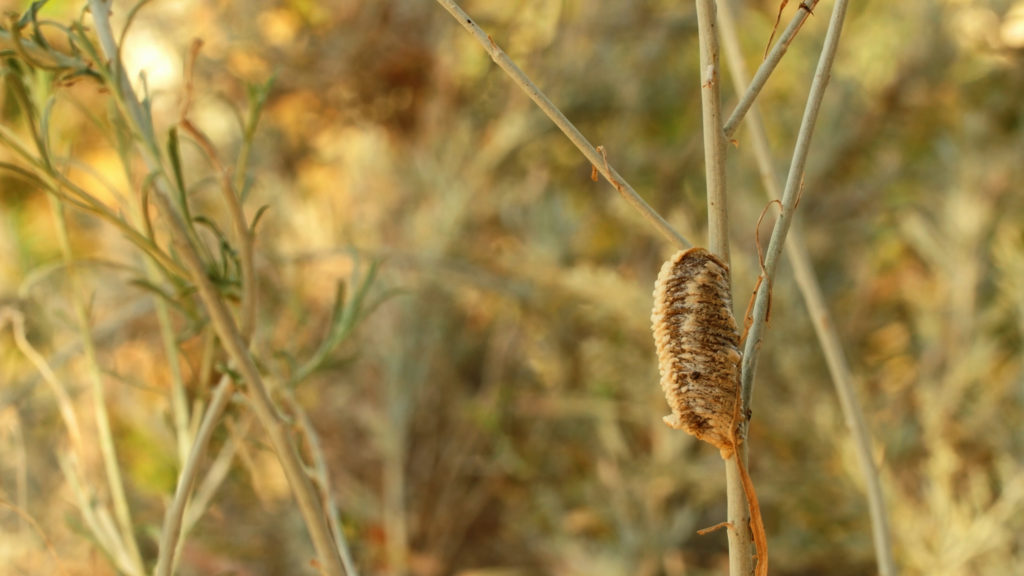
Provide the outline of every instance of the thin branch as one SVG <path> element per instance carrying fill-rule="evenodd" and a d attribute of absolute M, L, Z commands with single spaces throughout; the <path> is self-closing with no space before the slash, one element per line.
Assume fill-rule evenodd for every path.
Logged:
<path fill-rule="evenodd" d="M 120 215 L 96 197 L 61 173 L 54 170 L 52 165 L 46 165 L 30 153 L 9 128 L 0 125 L 0 141 L 30 165 L 31 169 L 0 161 L 0 168 L 13 172 L 49 193 L 78 208 L 96 215 L 113 225 L 125 234 L 126 238 L 158 262 L 168 273 L 181 274 L 180 268 L 172 258 L 157 248 L 151 240 L 125 224 Z"/>
<path fill-rule="evenodd" d="M 240 451 L 240 443 L 245 439 L 252 424 L 253 417 L 251 413 L 247 412 L 240 415 L 240 419 L 229 429 L 228 440 L 223 444 L 204 475 L 201 483 L 194 489 L 184 521 L 184 532 L 189 533 L 209 507 L 218 490 L 223 484 L 232 468 L 235 456 Z"/>
<path fill-rule="evenodd" d="M 801 190 L 804 170 L 816 121 L 828 82 L 836 53 L 849 0 L 837 0 L 835 4 L 816 72 L 811 86 L 807 104 L 798 134 L 782 199 L 782 207 L 766 253 L 764 278 L 757 290 L 752 315 L 752 322 L 747 335 L 743 356 L 741 391 L 744 411 L 750 405 L 757 362 L 766 321 L 771 288 L 781 257 L 782 250 L 793 219 L 796 205 Z"/>
<path fill-rule="evenodd" d="M 39 46 L 36 42 L 17 33 L 12 26 L 12 30 L 0 29 L 0 50 L 12 50 L 44 69 L 90 70 L 90 62 L 64 53 L 51 47 Z"/>
<path fill-rule="evenodd" d="M 197 288 L 199 296 L 210 315 L 210 319 L 225 349 L 248 386 L 249 397 L 255 414 L 266 431 L 274 448 L 304 519 L 322 568 L 328 575 L 344 575 L 338 551 L 334 546 L 323 512 L 323 508 L 307 475 L 297 449 L 284 424 L 280 419 L 267 387 L 229 311 L 212 282 L 206 275 L 203 265 L 195 248 L 189 241 L 185 227 L 166 194 L 158 193 L 155 197 L 160 210 L 171 222 L 173 240 Z"/>
<path fill-rule="evenodd" d="M 102 550 L 108 554 L 118 569 L 127 574 L 136 574 L 131 560 L 108 516 L 94 508 L 95 498 L 92 494 L 86 493 L 80 473 L 77 459 L 74 454 L 70 454 L 64 451 L 58 451 L 58 462 L 71 489 L 77 506 L 90 533 L 96 540 Z"/>
<path fill-rule="evenodd" d="M 870 440 L 853 386 L 853 379 L 837 332 L 833 324 L 811 264 L 800 228 L 793 228 L 790 232 L 786 246 L 787 255 L 794 270 L 794 274 L 825 357 L 846 420 L 853 438 L 866 487 L 879 572 L 883 576 L 895 575 L 886 511 L 878 473 L 871 457 Z M 764 126 L 758 110 L 756 105 L 749 110 L 748 125 L 756 162 L 769 202 L 778 199 L 778 177 L 775 170 Z M 737 93 L 746 90 L 746 68 L 732 11 L 728 1 L 721 5 L 720 21 L 726 58 Z"/>
<path fill-rule="evenodd" d="M 321 443 L 311 420 L 306 412 L 290 392 L 287 399 L 307 441 L 309 453 L 313 463 L 313 472 L 328 514 L 328 519 L 335 538 L 336 547 L 340 550 L 343 562 L 348 576 L 358 576 L 358 571 L 343 530 L 339 512 L 330 488 L 329 472 Z"/>
<path fill-rule="evenodd" d="M 220 182 L 220 189 L 233 226 L 240 254 L 242 294 L 241 299 L 241 318 L 238 328 L 245 339 L 250 338 L 254 324 L 257 302 L 254 263 L 254 247 L 253 235 L 248 224 L 242 205 L 241 188 L 236 187 L 228 169 L 221 162 L 216 148 L 207 135 L 190 121 L 188 113 L 193 96 L 194 66 L 203 42 L 196 40 L 192 45 L 186 65 L 186 91 L 178 125 L 195 140 L 212 166 Z"/>
<path fill-rule="evenodd" d="M 804 300 L 826 359 L 844 417 L 850 430 L 861 471 L 864 478 L 877 565 L 881 576 L 893 576 L 897 573 L 893 556 L 887 509 L 878 472 L 872 455 L 871 440 L 853 384 L 853 380 L 848 363 L 823 297 L 816 283 L 810 260 L 803 242 L 791 243 L 795 237 L 791 231 L 790 244 L 787 248 L 797 282 L 801 286 L 806 285 Z"/>
<path fill-rule="evenodd" d="M 771 51 L 762 63 L 728 120 L 724 124 L 724 133 L 727 138 L 732 137 L 738 128 L 740 123 L 766 84 L 768 79 L 781 60 L 795 36 L 820 0 L 805 0 L 800 5 L 795 15 Z"/>
<path fill-rule="evenodd" d="M 31 362 L 54 395 L 58 409 L 71 442 L 71 451 L 78 458 L 84 458 L 84 444 L 80 425 L 70 396 L 65 385 L 56 375 L 50 364 L 35 348 L 27 339 L 24 315 L 20 310 L 10 306 L 0 307 L 0 330 L 5 324 L 10 323 L 15 344 L 19 351 Z"/>
<path fill-rule="evenodd" d="M 220 181 L 220 189 L 234 228 L 240 253 L 242 293 L 241 302 L 241 319 L 239 323 L 239 329 L 244 338 L 248 339 L 251 335 L 255 318 L 257 301 L 254 259 L 254 245 L 253 236 L 245 216 L 241 201 L 241 191 L 235 188 L 228 170 L 219 160 L 216 149 L 207 136 L 184 117 L 178 123 L 198 144 L 215 170 Z"/>
<path fill-rule="evenodd" d="M 234 386 L 229 376 L 224 376 L 218 385 L 191 447 L 189 455 L 179 476 L 174 496 L 165 515 L 160 537 L 159 550 L 154 576 L 169 576 L 174 573 L 174 561 L 178 555 L 178 550 L 187 529 L 183 522 L 192 488 L 198 475 L 199 464 L 205 459 L 209 442 L 223 412 L 227 406 L 234 391 Z"/>
<path fill-rule="evenodd" d="M 720 92 L 721 74 L 717 33 L 715 0 L 697 0 L 696 7 L 699 36 L 704 155 L 706 176 L 709 238 L 709 250 L 728 265 L 730 261 L 729 254 L 728 214 L 726 198 L 725 141 L 722 125 Z"/>
<path fill-rule="evenodd" d="M 162 296 L 152 295 L 152 300 L 156 314 L 160 337 L 167 361 L 170 383 L 170 403 L 179 465 L 185 467 L 194 435 L 188 426 L 190 420 L 187 397 L 181 366 L 177 340 L 172 322 L 169 303 Z M 150 229 L 148 236 L 154 238 L 148 219 L 147 208 L 143 199 L 136 195 L 128 195 L 129 201 L 124 202 L 134 207 L 134 217 L 141 230 Z M 143 258 L 143 266 L 146 280 L 156 287 L 161 282 L 159 263 L 153 258 Z M 132 181 L 131 162 L 122 162 L 128 181 Z"/>
<path fill-rule="evenodd" d="M 729 263 L 729 243 L 725 164 L 725 135 L 722 128 L 720 87 L 721 73 L 716 18 L 716 2 L 712 0 L 697 0 L 696 7 L 699 41 L 704 154 L 707 186 L 708 239 L 710 251 Z M 737 449 L 731 458 L 725 460 L 726 479 L 727 516 L 729 551 L 729 568 L 731 576 L 748 576 L 753 570 L 752 558 L 753 542 L 750 528 L 750 508 L 746 487 L 749 483 L 746 473 L 747 446 L 746 442 L 737 442 Z"/>
<path fill-rule="evenodd" d="M 121 109 L 122 113 L 134 126 L 141 136 L 141 142 L 145 152 L 144 157 L 148 167 L 153 173 L 162 171 L 159 161 L 160 154 L 152 124 L 146 112 L 134 92 L 120 57 L 120 52 L 110 22 L 110 7 L 112 0 L 88 0 L 88 6 L 93 18 L 94 32 L 99 41 L 102 54 L 109 62 L 109 78 L 116 95 L 115 102 Z"/>
<path fill-rule="evenodd" d="M 158 323 L 160 336 L 167 359 L 170 382 L 170 403 L 172 414 L 179 465 L 185 466 L 193 439 L 189 429 L 189 415 L 187 397 L 178 351 L 177 344 L 170 314 L 170 306 L 164 299 L 158 296 L 152 296 Z M 158 282 L 158 274 L 155 263 L 150 259 L 145 259 L 145 272 L 148 281 L 154 283 Z"/>
<path fill-rule="evenodd" d="M 79 335 L 82 341 L 86 364 L 86 370 L 91 386 L 95 422 L 97 429 L 99 444 L 110 496 L 118 526 L 120 539 L 126 551 L 132 574 L 141 576 L 146 572 L 136 537 L 118 457 L 109 415 L 106 404 L 107 400 L 102 371 L 100 366 L 90 323 L 78 277 L 61 200 L 54 196 L 50 196 L 56 222 L 57 235 L 64 261 L 69 266 L 70 294 L 78 325 Z"/>
<path fill-rule="evenodd" d="M 623 177 L 608 164 L 605 156 L 587 140 L 572 123 L 508 56 L 462 9 L 454 0 L 437 0 L 461 25 L 473 35 L 494 61 L 534 102 L 554 123 L 631 206 L 637 210 L 649 223 L 674 245 L 681 248 L 688 248 L 692 245 L 688 240 L 677 232 L 627 183 Z"/>

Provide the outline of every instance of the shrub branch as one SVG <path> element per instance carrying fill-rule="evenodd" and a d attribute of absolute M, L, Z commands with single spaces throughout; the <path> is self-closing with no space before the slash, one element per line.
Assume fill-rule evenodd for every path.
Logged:
<path fill-rule="evenodd" d="M 96 32 L 105 58 L 109 61 L 110 79 L 118 104 L 137 135 L 144 160 L 151 173 L 159 175 L 154 179 L 154 195 L 158 211 L 166 219 L 175 245 L 209 315 L 214 328 L 233 363 L 247 386 L 247 395 L 256 416 L 263 426 L 280 461 L 308 530 L 322 571 L 330 575 L 344 574 L 339 554 L 327 524 L 322 504 L 305 471 L 298 450 L 279 417 L 266 385 L 226 304 L 206 273 L 203 263 L 189 233 L 190 228 L 171 202 L 170 186 L 164 173 L 159 150 L 150 119 L 134 92 L 123 69 L 109 19 L 109 0 L 88 0 Z"/>
<path fill-rule="evenodd" d="M 753 78 L 743 91 L 742 95 L 733 112 L 725 123 L 723 129 L 727 138 L 732 137 L 735 133 L 746 114 L 766 84 L 768 79 L 781 60 L 795 36 L 820 0 L 805 0 L 800 6 L 796 14 L 758 69 Z"/>
<path fill-rule="evenodd" d="M 881 576 L 890 576 L 896 573 L 892 555 L 886 508 L 877 469 L 871 456 L 871 441 L 853 385 L 853 378 L 841 341 L 833 323 L 818 282 L 800 229 L 792 228 L 785 249 L 794 271 L 794 275 L 825 357 L 845 418 L 853 439 L 866 487 L 878 568 Z M 755 106 L 750 108 L 747 121 L 756 163 L 769 201 L 778 199 L 778 180 L 760 113 Z M 731 8 L 727 2 L 721 5 L 720 18 L 724 50 L 734 84 L 738 93 L 747 90 L 747 73 Z"/>
<path fill-rule="evenodd" d="M 835 58 L 849 0 L 837 0 L 835 4 L 799 130 L 782 199 L 782 208 L 772 232 L 765 258 L 763 276 L 756 293 L 750 326 L 746 338 L 743 356 L 742 379 L 742 407 L 749 407 L 753 389 L 753 382 L 764 329 L 766 325 L 771 288 L 781 257 L 781 253 L 792 222 L 802 186 L 804 170 L 817 118 L 824 96 Z"/>
<path fill-rule="evenodd" d="M 688 240 L 673 229 L 664 218 L 648 204 L 644 200 L 608 162 L 606 155 L 592 145 L 575 126 L 508 56 L 487 33 L 482 30 L 454 0 L 437 0 L 462 26 L 472 34 L 494 61 L 534 102 L 569 139 L 596 169 L 620 194 L 637 211 L 659 232 L 674 245 L 680 248 L 687 248 L 692 245 Z"/>

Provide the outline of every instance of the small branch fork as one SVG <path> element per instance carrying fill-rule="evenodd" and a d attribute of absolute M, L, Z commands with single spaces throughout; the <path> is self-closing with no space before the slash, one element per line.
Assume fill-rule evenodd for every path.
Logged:
<path fill-rule="evenodd" d="M 849 0 L 836 0 L 823 48 L 811 87 L 803 118 L 800 126 L 782 199 L 782 206 L 771 235 L 764 262 L 764 279 L 756 293 L 751 325 L 748 332 L 743 353 L 742 380 L 743 406 L 749 406 L 752 393 L 754 373 L 765 326 L 770 298 L 770 289 L 781 259 L 781 255 L 799 197 L 804 170 L 816 122 L 835 58 Z"/>
<path fill-rule="evenodd" d="M 821 0 L 807 0 L 801 3 L 800 8 L 760 66 L 736 106 L 733 112 L 723 126 L 725 137 L 730 138 L 734 135 L 744 117 L 751 107 L 786 52 L 789 46 L 809 16 L 813 14 L 813 10 Z"/>
<path fill-rule="evenodd" d="M 782 199 L 780 213 L 772 233 L 755 297 L 751 320 L 744 344 L 741 372 L 741 409 L 746 410 L 750 405 L 758 357 L 768 314 L 772 284 L 781 258 L 781 254 L 800 196 L 804 171 L 816 122 L 835 58 L 849 0 L 837 0 L 832 15 L 799 130 Z M 797 17 L 786 30 L 795 32 L 813 9 L 813 3 L 798 11 Z M 773 53 L 789 43 L 784 32 Z M 758 568 L 759 576 L 766 574 L 766 568 L 759 557 Z M 753 82 L 747 91 L 748 95 L 756 92 Z M 754 101 L 752 96 L 743 111 L 747 111 Z M 766 60 L 758 74 L 765 69 Z"/>
<path fill-rule="evenodd" d="M 871 442 L 854 389 L 852 375 L 841 344 L 816 278 L 799 229 L 792 229 L 786 244 L 787 255 L 821 346 L 855 446 L 865 483 L 879 575 L 892 576 L 897 572 L 892 554 L 886 508 L 878 475 L 871 452 Z M 773 203 L 780 206 L 778 178 L 763 124 L 757 110 L 752 108 L 748 124 L 752 148 L 769 203 L 765 210 Z M 748 75 L 739 42 L 739 36 L 729 3 L 722 3 L 720 13 L 720 20 L 725 55 L 737 92 L 745 92 Z M 761 270 L 757 288 L 766 275 L 761 247 L 758 240 L 758 251 Z M 752 323 L 752 310 L 757 290 L 755 288 L 746 317 Z M 802 10 L 810 10 L 806 2 L 800 6 Z M 770 298 L 767 311 L 770 316 Z"/>

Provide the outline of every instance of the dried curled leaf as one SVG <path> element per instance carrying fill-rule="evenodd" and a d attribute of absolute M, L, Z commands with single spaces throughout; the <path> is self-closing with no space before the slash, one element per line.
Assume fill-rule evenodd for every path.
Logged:
<path fill-rule="evenodd" d="M 729 458 L 735 451 L 732 431 L 738 399 L 740 367 L 739 332 L 733 316 L 728 267 L 718 258 L 702 248 L 693 248 L 677 253 L 663 265 L 655 285 L 652 329 L 659 359 L 660 383 L 673 414 L 664 418 L 665 422 L 719 448 L 723 459 Z"/>

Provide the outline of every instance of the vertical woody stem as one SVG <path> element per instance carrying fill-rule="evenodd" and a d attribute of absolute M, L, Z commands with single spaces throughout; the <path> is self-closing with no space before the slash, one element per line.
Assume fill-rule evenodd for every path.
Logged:
<path fill-rule="evenodd" d="M 697 0 L 696 4 L 700 39 L 701 92 L 703 116 L 703 131 L 709 227 L 709 250 L 729 265 L 728 216 L 726 203 L 725 152 L 725 138 L 722 126 L 720 87 L 720 69 L 716 19 L 716 6 L 714 0 Z"/>
<path fill-rule="evenodd" d="M 725 172 L 725 136 L 722 124 L 720 85 L 721 75 L 716 17 L 717 8 L 715 0 L 696 0 L 699 37 L 703 132 L 707 186 L 709 249 L 728 265 L 730 261 L 728 234 L 728 217 Z M 730 576 L 749 576 L 753 571 L 753 545 L 749 528 L 750 517 L 740 467 L 746 461 L 747 447 L 745 442 L 739 445 L 734 455 L 725 461 L 726 467 L 727 518 L 730 526 L 729 532 Z"/>

